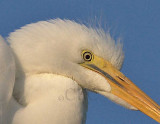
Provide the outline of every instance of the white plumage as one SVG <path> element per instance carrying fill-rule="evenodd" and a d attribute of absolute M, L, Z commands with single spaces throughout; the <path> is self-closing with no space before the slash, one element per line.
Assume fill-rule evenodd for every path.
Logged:
<path fill-rule="evenodd" d="M 5 110 L 0 109 L 0 111 L 3 115 L 3 124 L 80 124 L 85 123 L 87 107 L 87 96 L 86 89 L 104 94 L 105 91 L 107 97 L 116 102 L 130 109 L 136 109 L 131 105 L 114 95 L 110 93 L 111 87 L 107 80 L 99 74 L 93 71 L 78 65 L 84 61 L 81 55 L 82 50 L 89 50 L 108 61 L 119 70 L 123 62 L 124 55 L 123 54 L 121 44 L 119 43 L 115 46 L 115 42 L 111 37 L 109 33 L 105 33 L 102 29 L 94 29 L 81 24 L 79 24 L 73 21 L 57 19 L 56 20 L 42 21 L 27 25 L 10 34 L 7 40 L 9 43 L 11 50 L 7 47 L 2 38 L 0 40 L 0 58 L 2 58 L 0 64 L 1 69 L 0 84 L 0 98 L 2 98 L 0 102 L 4 101 L 8 109 L 4 108 Z M 16 65 L 16 69 L 14 69 L 14 61 L 11 53 L 12 49 Z M 14 88 L 13 90 L 13 81 L 15 77 Z M 7 90 L 2 90 L 7 86 Z"/>
<path fill-rule="evenodd" d="M 0 124 L 3 124 L 5 120 L 5 116 L 7 116 L 6 109 L 8 108 L 6 108 L 11 98 L 14 85 L 15 79 L 15 64 L 14 59 L 12 55 L 12 53 L 10 49 L 4 41 L 2 37 L 0 35 Z"/>

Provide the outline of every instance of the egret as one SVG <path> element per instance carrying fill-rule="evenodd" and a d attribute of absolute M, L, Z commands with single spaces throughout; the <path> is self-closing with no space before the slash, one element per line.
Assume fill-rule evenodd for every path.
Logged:
<path fill-rule="evenodd" d="M 87 105 L 87 90 L 98 93 L 123 106 L 129 109 L 135 110 L 139 110 L 160 123 L 160 107 L 150 98 L 126 77 L 120 72 L 124 57 L 121 43 L 117 42 L 110 36 L 109 32 L 106 33 L 103 29 L 90 27 L 83 24 L 80 24 L 70 20 L 53 19 L 48 21 L 40 21 L 36 23 L 29 24 L 13 32 L 6 38 L 7 44 L 1 36 L 0 39 L 0 118 L 1 124 L 84 124 L 86 119 Z"/>

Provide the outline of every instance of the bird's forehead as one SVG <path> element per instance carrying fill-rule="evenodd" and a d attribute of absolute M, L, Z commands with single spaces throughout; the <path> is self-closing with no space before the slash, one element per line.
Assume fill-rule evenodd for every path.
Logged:
<path fill-rule="evenodd" d="M 89 28 L 82 24 L 79 24 L 75 22 L 67 20 L 63 21 L 63 20 L 56 21 L 54 20 L 50 23 L 56 24 L 59 31 L 58 30 L 59 36 L 56 38 L 60 40 L 59 37 L 63 38 L 59 41 L 63 43 L 60 44 L 63 44 L 62 49 L 64 45 L 66 47 L 67 47 L 72 50 L 70 50 L 67 52 L 71 55 L 73 53 L 80 52 L 85 49 L 86 51 L 87 49 L 98 55 L 109 61 L 114 65 L 119 68 L 121 65 L 123 61 L 123 53 L 122 49 L 121 44 L 115 44 L 115 40 L 112 38 L 110 34 L 105 32 L 101 29 L 95 29 L 91 27 Z"/>

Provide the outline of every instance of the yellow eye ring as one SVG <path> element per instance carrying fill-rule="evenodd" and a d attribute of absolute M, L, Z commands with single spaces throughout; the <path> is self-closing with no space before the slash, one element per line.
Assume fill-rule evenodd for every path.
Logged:
<path fill-rule="evenodd" d="M 83 55 L 83 59 L 86 61 L 91 61 L 93 57 L 91 52 L 84 52 Z"/>

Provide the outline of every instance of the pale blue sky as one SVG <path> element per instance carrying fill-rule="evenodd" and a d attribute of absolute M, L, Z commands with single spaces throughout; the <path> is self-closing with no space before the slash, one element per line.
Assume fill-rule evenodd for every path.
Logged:
<path fill-rule="evenodd" d="M 46 20 L 55 18 L 68 19 L 84 22 L 88 22 L 91 20 L 95 20 L 95 17 L 102 21 L 102 26 L 107 30 L 108 26 L 111 31 L 111 33 L 114 37 L 121 36 L 123 40 L 125 55 L 125 60 L 123 65 L 122 72 L 126 75 L 138 86 L 150 96 L 158 103 L 160 104 L 160 83 L 159 79 L 160 75 L 160 13 L 160 0 L 0 0 L 0 34 L 5 37 L 11 32 L 20 27 L 26 24 L 42 20 Z M 156 124 L 156 122 L 140 112 L 128 110 L 115 104 L 111 102 L 107 99 L 102 96 L 93 93 L 89 93 L 89 104 L 88 113 L 87 124 Z"/>

